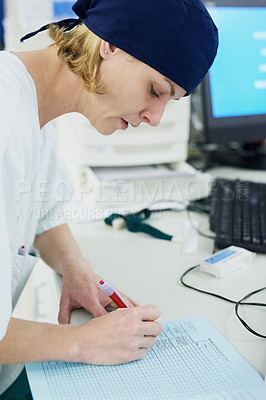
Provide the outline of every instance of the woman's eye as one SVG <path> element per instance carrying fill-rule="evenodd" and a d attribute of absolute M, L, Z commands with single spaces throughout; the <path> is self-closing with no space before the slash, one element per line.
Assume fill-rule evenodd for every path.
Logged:
<path fill-rule="evenodd" d="M 151 90 L 150 91 L 151 95 L 156 97 L 159 98 L 159 94 L 155 91 L 153 86 L 151 86 Z"/>

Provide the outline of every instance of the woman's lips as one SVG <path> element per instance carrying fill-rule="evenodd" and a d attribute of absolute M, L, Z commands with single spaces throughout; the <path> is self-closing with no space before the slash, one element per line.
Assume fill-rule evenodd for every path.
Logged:
<path fill-rule="evenodd" d="M 122 118 L 121 119 L 121 128 L 122 130 L 126 130 L 128 127 L 128 122 L 126 121 Z"/>

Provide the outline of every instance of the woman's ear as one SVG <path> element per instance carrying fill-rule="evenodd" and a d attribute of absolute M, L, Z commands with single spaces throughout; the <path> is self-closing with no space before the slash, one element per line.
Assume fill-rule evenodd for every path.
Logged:
<path fill-rule="evenodd" d="M 110 54 L 114 53 L 117 48 L 117 47 L 110 44 L 109 42 L 103 40 L 101 41 L 100 50 L 100 54 L 103 59 L 104 59 Z"/>

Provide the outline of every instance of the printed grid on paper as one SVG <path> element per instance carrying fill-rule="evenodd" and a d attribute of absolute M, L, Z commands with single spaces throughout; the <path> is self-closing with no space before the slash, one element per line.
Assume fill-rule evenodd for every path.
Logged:
<path fill-rule="evenodd" d="M 246 392 L 241 393 L 242 382 L 235 372 L 231 370 L 229 363 L 210 340 L 194 341 L 192 337 L 193 325 L 189 323 L 176 323 L 165 324 L 163 331 L 156 343 L 144 359 L 126 364 L 114 366 L 96 366 L 77 363 L 53 362 L 41 363 L 52 395 L 53 400 L 80 400 L 84 399 L 101 400 L 120 400 L 131 399 L 135 400 L 188 399 L 221 400 L 219 399 L 245 400 L 252 399 L 251 395 Z M 222 392 L 230 389 L 231 394 L 223 397 Z"/>

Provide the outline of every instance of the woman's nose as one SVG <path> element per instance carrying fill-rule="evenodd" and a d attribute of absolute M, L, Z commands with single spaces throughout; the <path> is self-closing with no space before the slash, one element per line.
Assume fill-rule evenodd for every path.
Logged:
<path fill-rule="evenodd" d="M 152 107 L 153 106 L 151 106 L 142 111 L 140 114 L 141 121 L 146 123 L 152 126 L 158 126 L 160 122 L 164 112 L 165 108 L 165 104 L 157 104 Z"/>

